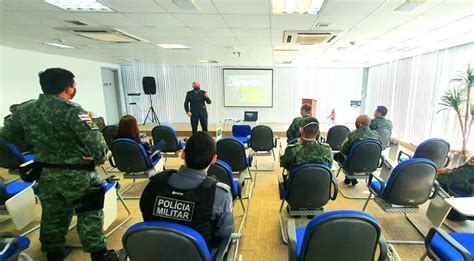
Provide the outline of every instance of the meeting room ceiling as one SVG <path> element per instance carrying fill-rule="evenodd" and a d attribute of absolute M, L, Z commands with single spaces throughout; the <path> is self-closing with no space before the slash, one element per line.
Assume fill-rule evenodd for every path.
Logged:
<path fill-rule="evenodd" d="M 429 0 L 410 11 L 394 11 L 406 0 L 326 0 L 318 14 L 298 14 L 272 15 L 272 0 L 196 0 L 199 10 L 181 9 L 170 0 L 99 0 L 114 12 L 68 12 L 39 0 L 0 0 L 0 45 L 29 50 L 119 64 L 139 63 L 192 65 L 199 64 L 201 60 L 214 60 L 218 62 L 211 65 L 226 66 L 365 66 L 429 51 L 474 41 L 474 0 Z M 143 41 L 131 43 L 109 43 L 82 37 L 67 29 L 72 27 L 118 29 L 141 39 Z M 329 42 L 311 45 L 284 44 L 284 31 L 330 31 L 338 35 Z M 187 50 L 170 50 L 162 48 L 156 44 L 181 44 L 191 48 Z M 52 42 L 76 47 L 69 49 L 60 49 L 44 45 Z M 87 25 L 75 25 L 66 21 L 79 21 Z"/>

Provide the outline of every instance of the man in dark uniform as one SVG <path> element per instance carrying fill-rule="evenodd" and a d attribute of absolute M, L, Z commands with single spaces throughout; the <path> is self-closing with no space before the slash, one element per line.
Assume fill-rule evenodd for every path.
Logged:
<path fill-rule="evenodd" d="M 48 261 L 63 260 L 67 254 L 65 250 L 66 236 L 74 211 L 77 215 L 77 228 L 84 252 L 89 252 L 93 261 L 112 260 L 118 260 L 118 255 L 113 251 L 106 249 L 106 238 L 103 229 L 103 203 L 105 190 L 94 166 L 102 164 L 106 161 L 107 146 L 99 129 L 81 106 L 70 101 L 76 95 L 76 86 L 73 73 L 67 70 L 59 68 L 51 68 L 39 74 L 41 88 L 43 92 L 37 100 L 32 100 L 24 103 L 6 120 L 2 135 L 5 140 L 13 144 L 23 151 L 31 151 L 35 153 L 35 162 L 43 165 L 42 173 L 38 181 L 38 194 L 42 207 L 42 212 L 40 232 L 41 250 L 46 253 Z"/>
<path fill-rule="evenodd" d="M 188 226 L 199 232 L 205 240 L 209 249 L 216 248 L 222 240 L 230 237 L 234 228 L 234 222 L 232 208 L 232 197 L 228 186 L 207 175 L 207 171 L 210 165 L 216 161 L 216 144 L 212 137 L 206 132 L 197 132 L 190 137 L 181 156 L 185 163 L 179 170 L 167 170 L 151 178 L 140 199 L 140 207 L 144 221 L 168 221 Z"/>
<path fill-rule="evenodd" d="M 198 120 L 201 124 L 202 131 L 208 132 L 208 116 L 205 103 L 211 104 L 211 101 L 207 92 L 200 89 L 200 82 L 193 82 L 192 84 L 193 90 L 187 92 L 185 100 L 184 105 L 185 110 L 191 121 L 192 129 L 193 134 L 197 132 Z"/>

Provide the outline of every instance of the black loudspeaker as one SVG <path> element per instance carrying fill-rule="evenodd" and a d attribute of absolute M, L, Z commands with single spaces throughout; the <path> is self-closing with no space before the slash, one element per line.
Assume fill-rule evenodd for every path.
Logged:
<path fill-rule="evenodd" d="M 156 94 L 156 85 L 155 78 L 150 76 L 145 76 L 144 78 L 143 76 L 142 82 L 143 86 L 143 90 L 146 95 L 152 94 Z"/>

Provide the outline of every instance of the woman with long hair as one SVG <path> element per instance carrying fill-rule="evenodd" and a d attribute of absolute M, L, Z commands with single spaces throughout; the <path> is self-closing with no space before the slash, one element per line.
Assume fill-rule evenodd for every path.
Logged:
<path fill-rule="evenodd" d="M 141 136 L 138 126 L 137 121 L 135 117 L 130 115 L 125 115 L 120 119 L 117 132 L 115 138 L 115 139 L 120 138 L 126 138 L 135 140 L 138 144 L 142 144 L 149 155 L 155 151 L 163 149 L 165 145 L 165 141 L 161 140 L 153 146 L 147 141 L 147 137 L 145 135 Z"/>

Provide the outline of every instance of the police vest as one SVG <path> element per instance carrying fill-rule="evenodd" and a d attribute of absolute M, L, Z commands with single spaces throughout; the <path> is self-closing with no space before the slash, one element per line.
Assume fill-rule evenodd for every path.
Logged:
<path fill-rule="evenodd" d="M 177 189 L 168 185 L 168 178 L 177 170 L 166 170 L 160 174 L 155 175 L 145 189 L 141 198 L 140 205 L 144 221 L 167 221 L 188 226 L 199 232 L 205 240 L 209 248 L 215 247 L 216 241 L 214 235 L 216 221 L 211 220 L 212 210 L 215 194 L 217 182 L 215 178 L 208 176 L 204 180 L 198 187 L 188 190 Z"/>

